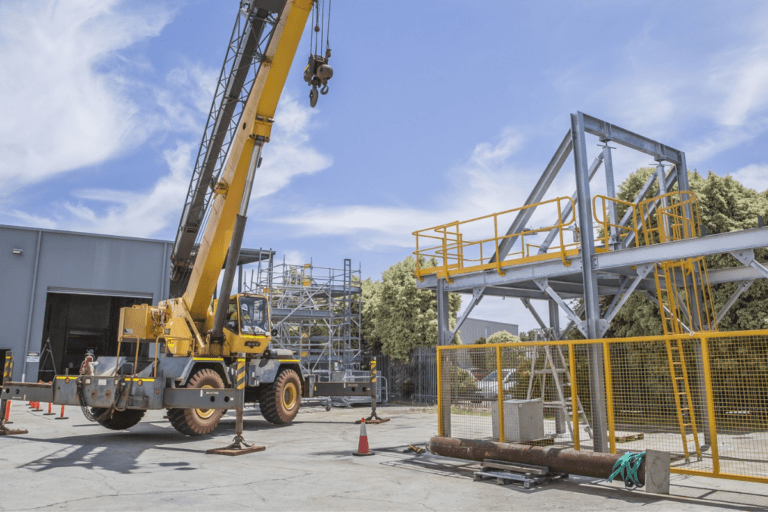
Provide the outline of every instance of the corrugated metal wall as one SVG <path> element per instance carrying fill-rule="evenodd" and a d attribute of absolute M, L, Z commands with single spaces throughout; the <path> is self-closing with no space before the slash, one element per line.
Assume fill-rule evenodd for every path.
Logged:
<path fill-rule="evenodd" d="M 0 349 L 12 349 L 15 357 L 13 380 L 34 379 L 37 375 L 38 363 L 27 360 L 27 353 L 40 353 L 47 296 L 49 292 L 120 296 L 146 297 L 148 302 L 156 302 L 169 297 L 169 255 L 172 243 L 164 241 L 79 233 L 0 225 L 0 317 L 3 326 L 0 330 Z"/>

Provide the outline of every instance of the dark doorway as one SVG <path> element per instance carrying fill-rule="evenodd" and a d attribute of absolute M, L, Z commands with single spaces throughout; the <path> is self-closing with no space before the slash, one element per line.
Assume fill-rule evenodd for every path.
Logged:
<path fill-rule="evenodd" d="M 41 348 L 45 345 L 45 341 L 50 337 L 56 374 L 77 374 L 87 351 L 92 350 L 95 356 L 114 355 L 117 349 L 117 340 L 120 308 L 145 303 L 150 303 L 151 299 L 146 298 L 60 293 L 48 293 Z M 41 368 L 37 379 L 47 383 L 52 380 L 53 374 L 49 369 Z"/>

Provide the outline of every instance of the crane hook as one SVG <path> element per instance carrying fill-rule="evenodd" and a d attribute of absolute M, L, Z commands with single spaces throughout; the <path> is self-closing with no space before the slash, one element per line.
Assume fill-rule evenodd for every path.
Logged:
<path fill-rule="evenodd" d="M 310 105 L 313 109 L 316 105 L 319 97 L 318 92 L 317 85 L 313 85 L 309 95 L 310 101 Z M 325 88 L 327 89 L 327 85 Z"/>

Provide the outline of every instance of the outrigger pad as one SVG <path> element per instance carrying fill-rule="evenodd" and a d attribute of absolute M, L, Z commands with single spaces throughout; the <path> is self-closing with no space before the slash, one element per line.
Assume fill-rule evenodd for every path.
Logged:
<path fill-rule="evenodd" d="M 246 443 L 241 434 L 237 434 L 231 444 L 222 448 L 206 450 L 206 454 L 217 454 L 221 455 L 234 456 L 263 451 L 266 449 L 265 446 L 258 446 Z"/>
<path fill-rule="evenodd" d="M 368 424 L 379 424 L 383 423 L 391 421 L 390 420 L 390 418 L 377 418 L 370 417 L 365 419 L 365 423 Z M 360 424 L 362 420 L 357 420 L 356 419 L 355 424 Z"/>
<path fill-rule="evenodd" d="M 229 448 L 229 447 L 218 449 L 210 449 L 206 451 L 206 454 L 215 454 L 231 456 L 236 456 L 251 453 L 263 451 L 266 449 L 265 446 L 259 446 L 253 445 L 253 446 L 241 448 Z"/>
<path fill-rule="evenodd" d="M 0 427 L 0 436 L 7 435 L 15 435 L 28 434 L 28 430 L 9 429 L 3 425 L 3 426 Z"/>

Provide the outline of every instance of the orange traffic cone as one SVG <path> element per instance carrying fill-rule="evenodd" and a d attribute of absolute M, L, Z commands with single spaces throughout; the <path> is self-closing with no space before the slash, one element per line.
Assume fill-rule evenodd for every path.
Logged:
<path fill-rule="evenodd" d="M 365 425 L 365 421 L 364 417 L 361 421 L 361 427 L 358 448 L 357 452 L 353 452 L 353 455 L 358 456 L 363 456 L 374 455 L 374 452 L 370 451 L 368 442 L 366 429 Z"/>

